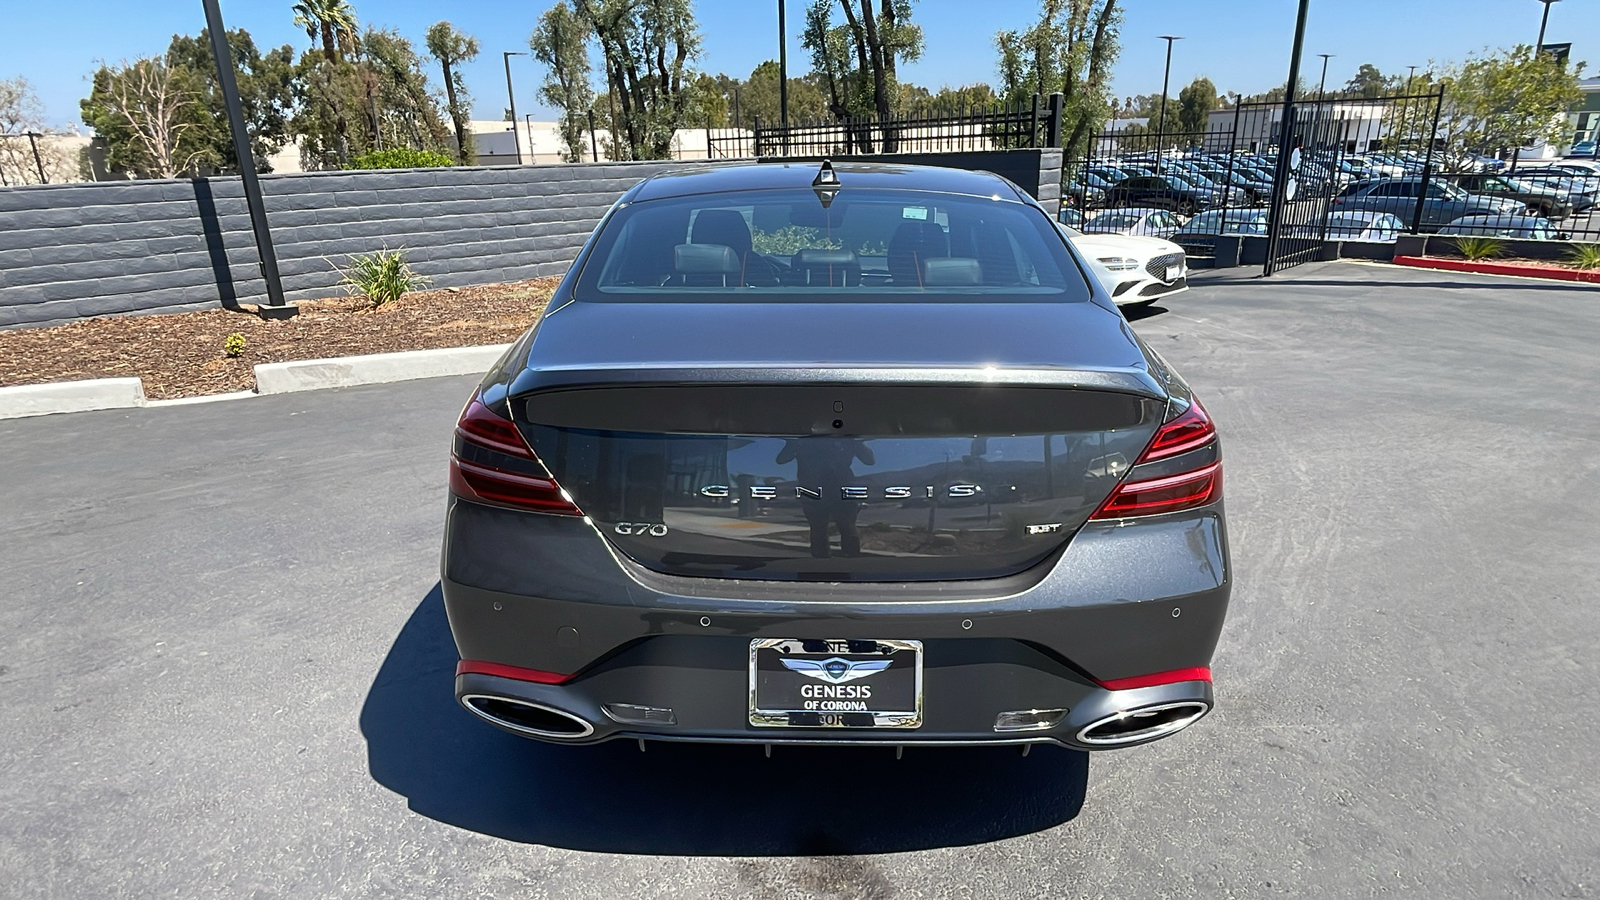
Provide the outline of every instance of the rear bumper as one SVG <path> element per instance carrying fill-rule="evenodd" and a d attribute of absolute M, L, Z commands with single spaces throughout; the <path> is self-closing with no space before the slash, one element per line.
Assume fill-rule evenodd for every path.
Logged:
<path fill-rule="evenodd" d="M 1059 553 L 1024 574 L 986 581 L 839 585 L 687 578 L 658 575 L 616 555 L 600 535 L 583 519 L 512 512 L 454 500 L 449 513 L 441 589 L 461 658 L 569 676 L 562 684 L 547 684 L 472 672 L 456 676 L 457 698 L 498 697 L 544 706 L 578 717 L 593 729 L 580 735 L 529 735 L 584 744 L 619 737 L 765 743 L 848 742 L 965 744 L 1043 742 L 1090 748 L 1077 737 L 1084 726 L 1119 710 L 1181 701 L 1211 707 L 1211 685 L 1203 680 L 1111 691 L 1102 682 L 1209 665 L 1225 616 L 1231 584 L 1221 505 L 1144 520 L 1090 524 Z M 748 647 L 756 638 L 911 639 L 924 641 L 924 721 L 917 729 L 759 728 L 748 723 Z M 1068 708 L 1060 724 L 1037 732 L 996 732 L 994 719 L 1000 711 Z M 675 724 L 621 722 L 605 713 L 605 703 L 672 709 Z"/>
<path fill-rule="evenodd" d="M 1126 711 L 1177 704 L 1196 704 L 1196 720 L 1210 710 L 1214 702 L 1211 682 L 1199 680 L 1128 690 L 1110 690 L 1025 659 L 1028 647 L 993 645 L 1001 653 L 978 661 L 970 657 L 984 648 L 946 648 L 929 641 L 924 676 L 924 723 L 916 729 L 822 728 L 769 728 L 749 725 L 745 673 L 741 663 L 747 642 L 736 638 L 675 640 L 662 638 L 638 646 L 568 684 L 547 685 L 476 673 L 457 675 L 455 688 L 458 701 L 489 723 L 515 734 L 561 743 L 592 744 L 619 738 L 734 743 L 789 744 L 977 745 L 1051 743 L 1085 751 L 1110 748 L 1080 737 L 1090 726 Z M 484 698 L 513 700 L 574 716 L 589 726 L 567 732 L 532 731 L 495 719 L 493 708 L 477 702 Z M 994 722 L 1001 711 L 1066 708 L 1068 714 L 1053 727 L 1021 731 L 996 731 Z M 606 710 L 619 704 L 671 711 L 672 724 L 620 721 Z M 1120 748 L 1158 740 L 1164 732 L 1115 743 Z"/>

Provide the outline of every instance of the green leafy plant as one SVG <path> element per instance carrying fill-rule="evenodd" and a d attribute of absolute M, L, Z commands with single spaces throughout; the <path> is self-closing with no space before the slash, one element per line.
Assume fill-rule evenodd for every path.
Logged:
<path fill-rule="evenodd" d="M 1455 243 L 1458 250 L 1466 259 L 1475 261 L 1491 259 L 1503 255 L 1505 248 L 1504 241 L 1494 238 L 1466 236 L 1462 236 L 1455 239 Z"/>
<path fill-rule="evenodd" d="M 448 167 L 456 164 L 449 156 L 433 151 L 404 148 L 395 148 L 386 150 L 373 151 L 353 158 L 346 168 L 352 170 L 393 169 Z"/>
<path fill-rule="evenodd" d="M 395 301 L 408 292 L 428 285 L 428 279 L 412 271 L 406 261 L 404 249 L 391 251 L 385 248 L 371 254 L 350 256 L 351 263 L 348 268 L 339 270 L 342 276 L 340 283 L 351 296 L 363 295 L 376 307 Z"/>
<path fill-rule="evenodd" d="M 1581 244 L 1574 245 L 1565 258 L 1573 266 L 1580 269 L 1593 269 L 1600 268 L 1600 244 L 1593 243 Z"/>
<path fill-rule="evenodd" d="M 242 333 L 235 332 L 226 336 L 223 343 L 223 349 L 226 356 L 232 358 L 240 357 L 246 348 L 246 339 Z"/>

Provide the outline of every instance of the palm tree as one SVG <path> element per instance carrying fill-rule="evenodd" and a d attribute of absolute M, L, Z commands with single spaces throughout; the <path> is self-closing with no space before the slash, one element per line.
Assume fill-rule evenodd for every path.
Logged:
<path fill-rule="evenodd" d="M 354 8 L 345 0 L 302 0 L 293 5 L 294 24 L 305 29 L 309 37 L 315 42 L 320 38 L 325 57 L 331 62 L 338 62 L 340 51 L 347 51 L 353 46 L 358 28 Z"/>
<path fill-rule="evenodd" d="M 448 21 L 442 21 L 430 27 L 426 35 L 426 44 L 429 51 L 441 64 L 447 93 L 449 111 L 457 138 L 459 162 L 464 165 L 468 164 L 471 147 L 465 123 L 466 116 L 458 91 L 465 93 L 464 85 L 458 85 L 461 75 L 457 66 L 476 57 L 481 49 L 477 40 L 454 29 Z"/>

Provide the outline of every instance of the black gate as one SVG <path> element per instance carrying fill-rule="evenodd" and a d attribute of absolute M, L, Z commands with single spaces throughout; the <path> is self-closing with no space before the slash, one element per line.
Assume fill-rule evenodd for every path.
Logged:
<path fill-rule="evenodd" d="M 1347 118 L 1339 114 L 1335 100 L 1300 102 L 1293 107 L 1292 125 L 1286 129 L 1281 114 L 1276 126 L 1277 168 L 1268 221 L 1268 243 L 1263 275 L 1319 258 L 1328 232 L 1329 214 L 1335 197 L 1343 188 L 1342 170 Z"/>
<path fill-rule="evenodd" d="M 1434 170 L 1440 93 L 1375 97 L 1315 95 L 1296 101 L 1292 128 L 1283 128 L 1283 101 L 1238 104 L 1211 112 L 1204 131 L 1177 133 L 1154 130 L 1147 120 L 1119 120 L 1076 152 L 1070 150 L 1063 174 L 1063 222 L 1088 230 L 1152 235 L 1176 240 L 1196 262 L 1212 256 L 1216 265 L 1262 265 L 1265 274 L 1319 258 L 1329 239 L 1390 240 L 1401 231 L 1415 232 L 1424 225 L 1422 199 Z M 1376 199 L 1365 196 L 1378 181 L 1390 182 Z M 1226 261 L 1217 258 L 1225 245 L 1235 254 Z"/>

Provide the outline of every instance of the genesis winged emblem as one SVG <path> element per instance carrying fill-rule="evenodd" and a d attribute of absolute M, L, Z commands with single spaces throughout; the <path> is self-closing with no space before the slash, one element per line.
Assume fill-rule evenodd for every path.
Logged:
<path fill-rule="evenodd" d="M 865 677 L 889 668 L 892 661 L 888 659 L 851 661 L 836 657 L 821 661 L 802 659 L 780 658 L 781 663 L 791 671 L 831 683 L 838 684 Z"/>

